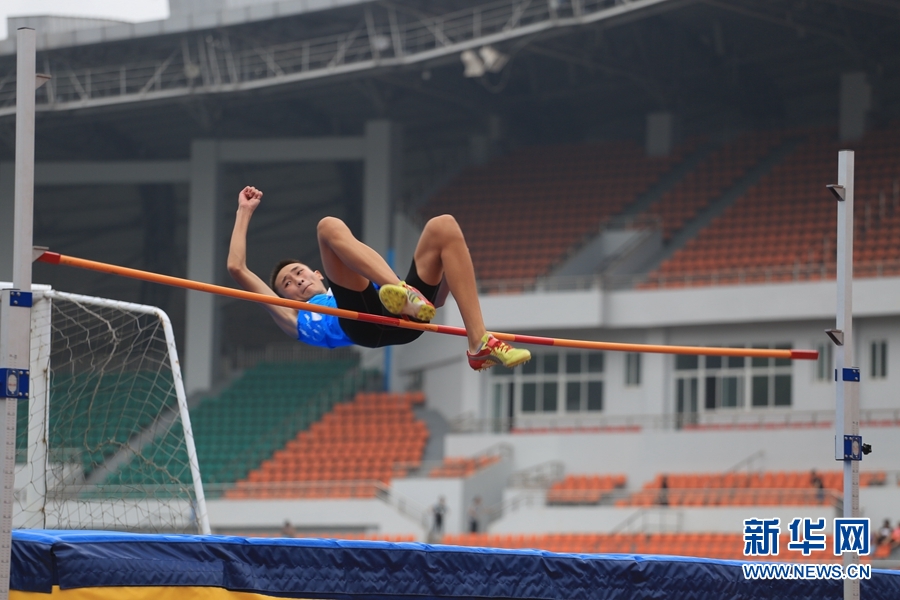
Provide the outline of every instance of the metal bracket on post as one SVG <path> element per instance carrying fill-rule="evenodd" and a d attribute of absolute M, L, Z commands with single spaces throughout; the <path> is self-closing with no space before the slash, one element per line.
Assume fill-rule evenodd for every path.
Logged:
<path fill-rule="evenodd" d="M 863 448 L 862 437 L 859 435 L 844 435 L 844 460 L 857 461 L 862 461 Z"/>
<path fill-rule="evenodd" d="M 27 307 L 29 308 L 33 306 L 33 297 L 32 292 L 28 292 L 17 290 L 11 290 L 10 295 L 10 306 L 19 307 Z"/>
<path fill-rule="evenodd" d="M 847 368 L 843 368 L 841 373 L 841 377 L 838 379 L 838 372 L 836 368 L 835 372 L 835 381 L 854 382 L 860 382 L 860 369 L 857 367 L 849 367 Z"/>
<path fill-rule="evenodd" d="M 842 330 L 834 329 L 825 330 L 825 332 L 833 342 L 836 346 L 843 346 L 844 342 L 844 333 Z"/>
<path fill-rule="evenodd" d="M 30 390 L 29 379 L 30 370 L 26 369 L 22 369 L 0 368 L 0 398 L 11 399 L 28 399 Z"/>

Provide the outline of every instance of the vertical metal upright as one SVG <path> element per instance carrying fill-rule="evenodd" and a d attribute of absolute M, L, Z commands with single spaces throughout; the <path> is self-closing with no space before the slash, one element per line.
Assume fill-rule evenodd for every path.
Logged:
<path fill-rule="evenodd" d="M 36 40 L 34 28 L 19 28 L 17 34 L 15 189 L 13 268 L 13 289 L 0 292 L 0 397 L 4 404 L 4 410 L 0 411 L 0 447 L 2 451 L 2 486 L 0 490 L 0 597 L 4 600 L 9 597 L 12 521 L 14 498 L 17 402 L 29 396 L 32 252 L 36 67 Z"/>
<path fill-rule="evenodd" d="M 859 462 L 861 458 L 862 442 L 859 433 L 859 399 L 860 369 L 854 365 L 854 345 L 852 315 L 853 245 L 854 221 L 854 151 L 840 150 L 838 160 L 838 184 L 828 186 L 838 201 L 837 222 L 837 312 L 836 330 L 829 333 L 838 346 L 835 356 L 836 402 L 835 435 L 835 459 L 843 462 L 843 518 L 859 518 Z M 858 599 L 860 594 L 859 579 L 845 579 L 844 584 L 844 600 Z M 848 551 L 841 556 L 845 570 L 849 564 L 859 564 L 859 555 Z"/>

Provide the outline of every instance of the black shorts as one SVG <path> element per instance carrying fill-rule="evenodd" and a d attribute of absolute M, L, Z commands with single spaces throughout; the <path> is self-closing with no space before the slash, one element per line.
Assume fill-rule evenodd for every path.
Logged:
<path fill-rule="evenodd" d="M 422 335 L 422 331 L 339 318 L 339 325 L 354 344 L 365 347 L 372 348 L 410 343 Z M 371 282 L 367 288 L 361 292 L 348 289 L 329 281 L 338 308 L 359 312 L 392 317 L 397 317 L 385 309 L 381 302 L 375 287 Z M 414 260 L 405 279 L 406 283 L 420 291 L 430 302 L 434 302 L 439 286 L 429 285 L 420 279 Z"/>

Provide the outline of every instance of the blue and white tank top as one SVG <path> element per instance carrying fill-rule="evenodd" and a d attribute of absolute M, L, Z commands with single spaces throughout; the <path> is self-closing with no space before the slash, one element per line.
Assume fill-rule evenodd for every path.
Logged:
<path fill-rule="evenodd" d="M 340 327 L 338 317 L 302 310 L 298 310 L 297 328 L 299 341 L 310 345 L 328 348 L 335 348 L 354 344 Z M 326 293 L 314 296 L 306 302 L 313 304 L 337 308 L 336 301 L 330 289 Z"/>

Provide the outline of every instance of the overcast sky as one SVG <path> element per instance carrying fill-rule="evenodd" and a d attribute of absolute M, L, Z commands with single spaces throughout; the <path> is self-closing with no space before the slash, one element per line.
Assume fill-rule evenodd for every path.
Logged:
<path fill-rule="evenodd" d="M 0 39 L 7 38 L 7 17 L 14 16 L 54 15 L 105 18 L 133 22 L 158 20 L 166 18 L 169 12 L 168 0 L 80 0 L 76 1 L 72 0 L 0 0 Z"/>

